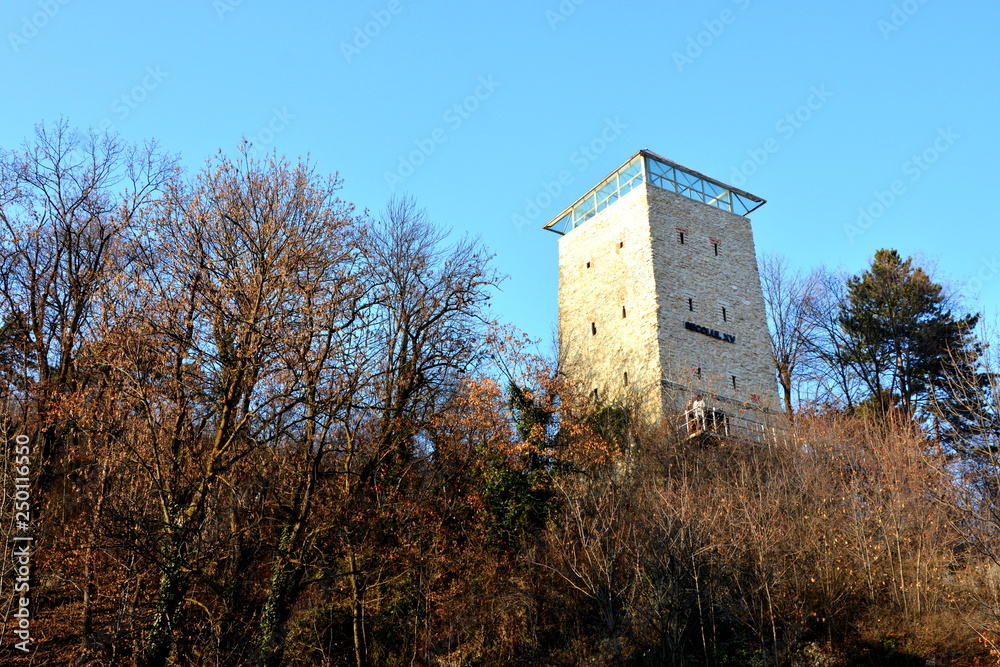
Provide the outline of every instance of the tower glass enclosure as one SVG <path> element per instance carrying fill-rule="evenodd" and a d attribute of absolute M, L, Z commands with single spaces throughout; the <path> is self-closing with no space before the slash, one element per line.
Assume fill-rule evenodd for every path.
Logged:
<path fill-rule="evenodd" d="M 763 199 L 645 150 L 639 151 L 543 227 L 559 234 L 559 355 L 563 371 L 583 385 L 581 394 L 602 402 L 626 400 L 637 406 L 649 422 L 660 421 L 667 413 L 678 414 L 699 394 L 706 399 L 712 425 L 751 424 L 777 401 L 777 387 L 771 365 L 769 340 L 749 214 L 765 203 Z"/>
<path fill-rule="evenodd" d="M 638 185 L 644 182 L 682 195 L 689 198 L 723 210 L 745 216 L 766 203 L 763 199 L 744 191 L 722 183 L 647 150 L 643 149 L 543 227 L 558 234 L 564 234 L 583 223 Z"/>

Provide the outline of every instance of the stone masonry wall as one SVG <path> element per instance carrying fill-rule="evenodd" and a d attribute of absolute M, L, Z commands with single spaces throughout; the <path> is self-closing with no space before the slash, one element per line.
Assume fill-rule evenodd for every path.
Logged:
<path fill-rule="evenodd" d="M 647 200 L 645 187 L 637 187 L 586 222 L 559 238 L 559 331 L 561 364 L 564 371 L 581 382 L 587 394 L 596 389 L 602 401 L 621 399 L 637 401 L 651 420 L 659 419 L 661 366 L 658 345 L 658 314 Z"/>
<path fill-rule="evenodd" d="M 601 400 L 627 399 L 638 402 L 650 422 L 661 419 L 664 395 L 660 379 L 691 387 L 691 392 L 665 393 L 667 407 L 678 408 L 697 391 L 710 392 L 736 401 L 776 407 L 778 390 L 772 374 L 764 306 L 749 220 L 648 184 L 642 184 L 559 240 L 559 310 L 561 363 L 564 371 L 581 382 L 588 393 L 596 389 Z"/>
<path fill-rule="evenodd" d="M 777 407 L 777 390 L 771 361 L 764 302 L 759 276 L 750 221 L 742 216 L 733 214 L 657 187 L 649 187 L 653 258 L 659 300 L 659 346 L 665 379 L 736 400 L 771 407 Z M 686 327 L 687 322 L 696 326 L 697 330 Z"/>

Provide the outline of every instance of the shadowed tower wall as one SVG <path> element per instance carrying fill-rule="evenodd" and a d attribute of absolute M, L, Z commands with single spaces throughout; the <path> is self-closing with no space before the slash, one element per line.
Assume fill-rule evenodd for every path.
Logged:
<path fill-rule="evenodd" d="M 771 363 L 765 313 L 750 221 L 745 215 L 765 202 L 758 197 L 721 183 L 647 151 L 641 151 L 545 227 L 564 234 L 559 238 L 559 326 L 560 362 L 564 372 L 583 383 L 592 396 L 605 403 L 624 398 L 637 403 L 649 422 L 661 420 L 664 408 L 679 409 L 698 392 L 730 413 L 777 406 L 777 390 Z"/>

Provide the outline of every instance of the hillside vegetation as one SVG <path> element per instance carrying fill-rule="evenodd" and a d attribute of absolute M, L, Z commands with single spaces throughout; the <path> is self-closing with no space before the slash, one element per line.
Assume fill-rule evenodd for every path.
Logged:
<path fill-rule="evenodd" d="M 13 665 L 775 665 L 992 665 L 1000 654 L 1000 466 L 995 385 L 973 316 L 955 316 L 942 287 L 893 251 L 878 251 L 870 271 L 852 278 L 792 276 L 782 266 L 763 265 L 786 425 L 772 442 L 752 445 L 713 437 L 686 439 L 672 423 L 645 429 L 627 402 L 598 406 L 515 331 L 490 320 L 488 300 L 500 280 L 477 241 L 450 238 L 408 199 L 394 199 L 378 217 L 359 212 L 339 198 L 340 180 L 319 177 L 309 163 L 218 154 L 196 175 L 185 174 L 156 145 L 134 146 L 57 124 L 0 158 L 0 423 L 4 438 L 2 527 L 7 544 L 31 537 L 30 574 L 19 588 L 17 552 L 4 551 L 1 662 Z"/>

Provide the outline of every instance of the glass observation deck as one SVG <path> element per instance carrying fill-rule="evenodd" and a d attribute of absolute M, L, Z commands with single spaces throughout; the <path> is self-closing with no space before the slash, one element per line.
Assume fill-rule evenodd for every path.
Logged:
<path fill-rule="evenodd" d="M 691 199 L 744 217 L 765 203 L 764 199 L 711 178 L 644 149 L 633 156 L 624 164 L 543 227 L 559 234 L 565 234 L 583 223 L 644 182 L 676 193 Z"/>

